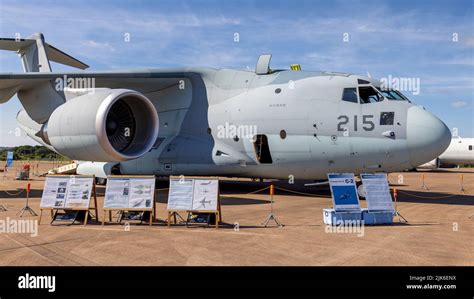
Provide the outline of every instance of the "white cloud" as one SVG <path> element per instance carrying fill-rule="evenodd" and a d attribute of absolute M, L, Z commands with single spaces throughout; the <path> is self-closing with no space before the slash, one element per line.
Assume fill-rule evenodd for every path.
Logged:
<path fill-rule="evenodd" d="M 452 101 L 451 104 L 452 107 L 457 109 L 465 107 L 469 104 L 468 103 L 464 101 L 458 100 L 454 101 Z"/>
<path fill-rule="evenodd" d="M 95 49 L 106 50 L 111 52 L 115 52 L 115 49 L 110 43 L 106 42 L 103 43 L 92 40 L 88 40 L 82 43 L 84 44 L 82 45 L 87 46 Z"/>

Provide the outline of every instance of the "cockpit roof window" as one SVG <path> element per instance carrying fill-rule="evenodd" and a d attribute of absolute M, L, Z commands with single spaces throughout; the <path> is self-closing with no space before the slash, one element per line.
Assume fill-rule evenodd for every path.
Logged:
<path fill-rule="evenodd" d="M 377 91 L 377 90 L 370 86 L 366 86 L 368 87 L 359 87 L 359 95 L 361 102 L 361 104 L 365 104 L 379 102 L 383 100 L 384 98 L 381 93 Z"/>
<path fill-rule="evenodd" d="M 370 84 L 370 82 L 366 80 L 360 79 L 358 79 L 358 84 Z"/>
<path fill-rule="evenodd" d="M 385 97 L 390 100 L 405 101 L 406 101 L 410 102 L 411 101 L 407 98 L 400 92 L 396 90 L 392 90 L 377 88 L 384 96 Z"/>

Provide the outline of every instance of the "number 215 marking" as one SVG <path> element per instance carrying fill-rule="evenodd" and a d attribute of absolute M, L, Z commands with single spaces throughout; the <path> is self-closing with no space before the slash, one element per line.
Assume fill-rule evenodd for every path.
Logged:
<path fill-rule="evenodd" d="M 374 115 L 363 115 L 362 118 L 362 126 L 363 130 L 368 131 L 372 131 L 376 128 L 374 122 L 370 119 L 374 119 Z M 344 131 L 347 129 L 343 126 L 348 124 L 349 122 L 349 116 L 345 115 L 342 115 L 337 118 L 340 121 L 337 126 L 337 130 L 340 131 Z M 358 116 L 354 114 L 354 131 L 358 131 Z"/>

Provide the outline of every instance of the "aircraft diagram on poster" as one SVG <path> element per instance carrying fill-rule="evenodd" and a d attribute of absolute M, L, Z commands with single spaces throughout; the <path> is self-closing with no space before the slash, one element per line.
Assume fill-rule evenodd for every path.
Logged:
<path fill-rule="evenodd" d="M 219 183 L 218 179 L 185 178 L 172 178 L 170 181 L 170 189 L 168 199 L 168 210 L 216 211 L 218 208 L 218 197 Z"/>
<path fill-rule="evenodd" d="M 110 177 L 107 182 L 104 204 L 104 208 L 136 208 L 134 209 L 143 208 L 147 209 L 153 207 L 154 194 L 155 190 L 155 177 L 145 178 L 118 178 Z"/>
<path fill-rule="evenodd" d="M 334 208 L 336 211 L 341 210 L 352 210 L 356 209 L 360 210 L 359 199 L 357 193 L 354 174 L 350 173 L 329 173 L 328 178 L 332 195 Z"/>
<path fill-rule="evenodd" d="M 131 179 L 130 182 L 129 207 L 132 208 L 151 208 L 154 196 L 155 186 L 155 178 L 149 179 Z"/>
<path fill-rule="evenodd" d="M 92 188 L 93 184 L 93 177 L 71 177 L 68 187 L 65 208 L 76 208 L 85 209 L 89 208 Z"/>
<path fill-rule="evenodd" d="M 210 180 L 194 179 L 194 188 L 192 206 L 192 210 L 205 211 L 210 210 L 208 211 L 213 211 L 217 210 L 218 186 L 218 180 Z"/>
<path fill-rule="evenodd" d="M 65 209 L 88 209 L 92 193 L 93 181 L 93 177 L 60 176 L 47 176 L 45 181 L 44 190 L 41 198 L 40 207 L 42 208 Z"/>

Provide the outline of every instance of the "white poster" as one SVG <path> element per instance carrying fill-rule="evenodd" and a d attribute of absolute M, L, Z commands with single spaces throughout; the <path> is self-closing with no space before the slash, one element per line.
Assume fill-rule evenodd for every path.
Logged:
<path fill-rule="evenodd" d="M 168 199 L 168 210 L 182 210 L 205 211 L 216 211 L 218 208 L 218 194 L 219 182 L 217 179 L 185 178 L 175 178 L 170 180 L 170 187 Z"/>
<path fill-rule="evenodd" d="M 69 184 L 67 192 L 65 208 L 88 209 L 89 207 L 90 201 L 93 183 L 93 177 L 76 177 L 72 176 L 69 180 Z"/>
<path fill-rule="evenodd" d="M 170 185 L 168 199 L 168 203 L 167 210 L 191 210 L 192 208 L 193 195 L 194 181 L 193 179 L 178 178 L 174 179 L 170 179 Z"/>
<path fill-rule="evenodd" d="M 128 207 L 130 186 L 130 179 L 114 178 L 108 178 L 106 188 L 104 200 L 104 208 L 124 208 Z"/>
<path fill-rule="evenodd" d="M 218 180 L 196 179 L 194 181 L 194 188 L 193 197 L 192 210 L 203 211 L 217 211 L 218 187 Z"/>
<path fill-rule="evenodd" d="M 151 209 L 153 205 L 155 189 L 155 177 L 147 178 L 126 178 L 110 177 L 107 181 L 106 190 L 104 200 L 104 208 L 114 208 L 125 209 L 129 208 L 144 209 Z"/>
<path fill-rule="evenodd" d="M 129 208 L 151 208 L 153 203 L 154 194 L 155 188 L 155 178 L 132 178 L 130 181 L 130 186 L 129 205 L 128 203 Z"/>
<path fill-rule="evenodd" d="M 44 188 L 40 204 L 40 208 L 64 208 L 66 201 L 66 197 L 70 179 L 67 177 L 51 177 L 47 176 L 45 182 Z"/>
<path fill-rule="evenodd" d="M 392 199 L 386 174 L 384 173 L 377 173 L 375 174 L 361 174 L 361 177 L 365 194 L 366 195 L 367 205 L 369 211 L 394 211 Z"/>

